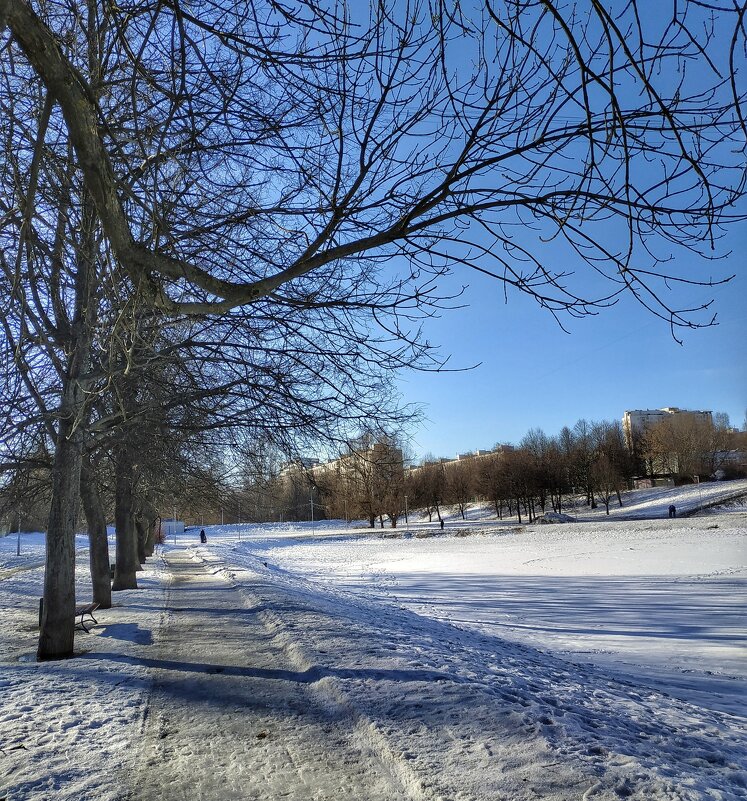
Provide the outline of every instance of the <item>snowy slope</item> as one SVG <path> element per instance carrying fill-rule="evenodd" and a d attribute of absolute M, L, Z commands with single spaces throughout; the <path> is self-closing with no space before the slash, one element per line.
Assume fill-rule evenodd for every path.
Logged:
<path fill-rule="evenodd" d="M 15 538 L 0 539 L 0 603 L 6 611 L 0 634 L 0 797 L 12 801 L 193 799 L 330 799 L 453 801 L 604 799 L 688 801 L 747 799 L 747 719 L 744 713 L 745 667 L 744 608 L 747 514 L 728 512 L 685 519 L 526 526 L 481 522 L 470 531 L 448 525 L 444 535 L 391 538 L 338 525 L 298 525 L 209 529 L 206 547 L 190 532 L 165 548 L 140 577 L 141 590 L 116 594 L 116 608 L 100 613 L 99 626 L 75 639 L 82 658 L 55 663 L 34 663 L 36 604 L 41 590 L 43 537 L 23 537 L 23 557 L 15 557 Z M 85 540 L 80 539 L 79 598 L 87 596 Z"/>

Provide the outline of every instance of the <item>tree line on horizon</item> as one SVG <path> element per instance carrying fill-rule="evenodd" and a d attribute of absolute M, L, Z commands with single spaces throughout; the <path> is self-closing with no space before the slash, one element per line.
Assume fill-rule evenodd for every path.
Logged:
<path fill-rule="evenodd" d="M 734 432 L 725 414 L 717 414 L 712 422 L 681 415 L 664 420 L 635 435 L 630 445 L 619 421 L 579 421 L 571 428 L 566 426 L 555 436 L 546 435 L 541 429 L 531 429 L 516 446 L 498 446 L 489 453 L 448 460 L 426 455 L 416 467 L 405 467 L 397 437 L 382 438 L 375 448 L 348 452 L 327 466 L 308 470 L 300 466 L 266 485 L 263 491 L 271 498 L 272 509 L 282 510 L 300 520 L 309 519 L 314 490 L 317 494 L 318 517 L 365 519 L 371 527 L 387 523 L 394 528 L 409 509 L 442 521 L 442 507 L 456 507 L 463 518 L 470 502 L 489 502 L 497 519 L 513 517 L 530 522 L 548 510 L 558 513 L 569 510 L 569 497 L 581 496 L 589 509 L 601 504 L 609 515 L 611 503 L 623 504 L 622 492 L 632 488 L 635 478 L 670 479 L 677 484 L 689 483 L 697 479 L 710 480 L 719 472 L 723 478 L 745 477 L 744 468 L 731 464 L 729 455 L 747 447 L 747 431 Z M 262 490 L 256 487 L 249 490 L 261 495 Z M 265 519 L 279 519 L 270 513 Z"/>

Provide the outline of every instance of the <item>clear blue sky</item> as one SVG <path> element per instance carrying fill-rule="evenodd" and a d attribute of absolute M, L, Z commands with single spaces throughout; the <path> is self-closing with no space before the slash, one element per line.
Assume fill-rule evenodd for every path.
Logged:
<path fill-rule="evenodd" d="M 443 354 L 451 353 L 453 367 L 482 362 L 476 369 L 462 373 L 410 374 L 399 382 L 405 401 L 424 404 L 426 419 L 414 437 L 415 455 L 452 456 L 459 452 L 491 447 L 497 442 L 518 442 L 528 429 L 538 426 L 551 435 L 582 417 L 595 420 L 621 418 L 624 410 L 670 406 L 728 412 L 733 426 L 742 427 L 747 406 L 747 277 L 744 271 L 747 236 L 742 232 L 731 239 L 735 254 L 719 264 L 702 267 L 706 274 L 734 272 L 739 275 L 727 286 L 700 290 L 702 299 L 713 297 L 720 324 L 714 328 L 682 332 L 683 346 L 673 341 L 668 326 L 629 299 L 593 318 L 567 321 L 571 334 L 563 333 L 550 315 L 528 299 L 514 293 L 505 305 L 501 285 L 478 275 L 469 276 L 468 307 L 447 312 L 426 326 L 428 337 L 441 344 Z"/>
<path fill-rule="evenodd" d="M 551 315 L 514 291 L 505 304 L 502 284 L 476 273 L 455 275 L 452 288 L 470 283 L 464 300 L 468 307 L 443 313 L 441 319 L 428 321 L 424 329 L 427 339 L 440 345 L 443 355 L 451 354 L 451 367 L 481 364 L 467 373 L 409 374 L 398 381 L 405 401 L 423 405 L 426 419 L 414 436 L 414 455 L 452 456 L 459 452 L 491 447 L 497 442 L 517 443 L 530 428 L 539 427 L 551 435 L 581 419 L 620 419 L 626 409 L 671 407 L 727 412 L 734 426 L 744 425 L 747 401 L 747 224 L 740 223 L 717 245 L 719 252 L 732 254 L 720 262 L 710 262 L 663 242 L 654 242 L 654 249 L 671 274 L 704 280 L 738 274 L 729 285 L 697 289 L 674 285 L 667 298 L 676 309 L 696 306 L 713 298 L 719 325 L 707 329 L 678 331 L 682 346 L 673 339 L 669 327 L 628 297 L 595 317 L 563 320 L 570 333 L 563 333 Z M 543 239 L 534 227 L 514 226 L 515 235 L 550 268 L 582 275 L 581 283 L 569 282 L 582 295 L 604 294 L 593 274 L 559 237 Z M 600 233 L 611 252 L 625 253 L 627 230 L 612 223 L 592 223 L 586 232 L 593 240 Z M 644 10 L 652 16 L 648 24 L 670 24 L 672 7 L 654 4 Z M 633 260 L 633 267 L 649 267 L 640 248 Z"/>

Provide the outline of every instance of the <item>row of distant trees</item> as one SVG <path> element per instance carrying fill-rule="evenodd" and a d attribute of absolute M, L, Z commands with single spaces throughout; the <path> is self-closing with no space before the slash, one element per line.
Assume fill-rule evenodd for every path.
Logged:
<path fill-rule="evenodd" d="M 497 518 L 512 516 L 530 520 L 549 509 L 559 512 L 580 501 L 589 506 L 622 504 L 622 493 L 637 477 L 667 477 L 679 484 L 714 477 L 736 478 L 744 476 L 744 461 L 734 457 L 747 451 L 747 429 L 734 431 L 726 415 L 714 414 L 713 422 L 684 415 L 672 415 L 634 437 L 631 451 L 619 421 L 580 421 L 551 437 L 538 428 L 530 430 L 517 446 L 501 445 L 489 453 L 446 460 L 429 455 L 413 466 L 400 437 L 370 435 L 346 446 L 339 459 L 310 471 L 299 464 L 278 470 L 284 455 L 276 448 L 262 451 L 255 440 L 234 452 L 242 470 L 228 468 L 219 447 L 193 430 L 179 438 L 174 431 L 146 429 L 142 435 L 160 446 L 141 449 L 136 464 L 138 491 L 132 500 L 133 527 L 138 534 L 140 553 L 162 517 L 175 515 L 192 524 L 205 524 L 318 519 L 365 519 L 371 524 L 396 526 L 409 511 L 440 521 L 443 506 L 456 507 L 464 518 L 468 505 L 477 500 L 490 503 Z M 0 492 L 0 516 L 7 530 L 44 530 L 49 513 L 51 495 L 50 456 L 38 451 L 36 460 L 15 471 Z M 115 520 L 117 505 L 117 475 L 115 451 L 102 447 L 85 458 L 96 469 L 88 474 L 85 489 L 88 497 L 80 512 L 94 529 L 94 521 Z"/>
<path fill-rule="evenodd" d="M 612 503 L 623 504 L 622 492 L 632 487 L 635 477 L 670 478 L 679 483 L 712 478 L 721 470 L 724 477 L 738 477 L 744 473 L 732 457 L 747 445 L 747 433 L 731 430 L 727 415 L 715 415 L 713 422 L 682 415 L 666 419 L 637 435 L 630 448 L 619 421 L 580 421 L 551 437 L 539 429 L 531 429 L 517 446 L 497 446 L 491 453 L 448 460 L 426 456 L 418 466 L 404 468 L 402 449 L 396 438 L 383 438 L 367 450 L 350 450 L 329 466 L 308 471 L 300 467 L 285 474 L 265 489 L 273 495 L 272 507 L 298 519 L 309 519 L 315 508 L 317 517 L 366 519 L 372 527 L 378 522 L 383 527 L 385 517 L 393 528 L 409 510 L 417 510 L 441 522 L 443 506 L 457 507 L 463 518 L 469 503 L 479 500 L 490 503 L 497 518 L 512 516 L 530 521 L 549 510 L 561 512 L 579 501 L 592 508 L 603 505 L 608 515 Z"/>
<path fill-rule="evenodd" d="M 747 425 L 742 432 L 731 428 L 728 415 L 721 413 L 716 414 L 709 420 L 685 413 L 668 416 L 633 437 L 632 448 L 641 475 L 670 476 L 678 483 L 692 482 L 698 479 L 707 480 L 718 475 L 727 478 L 743 477 L 744 473 L 744 454 L 747 449 Z"/>

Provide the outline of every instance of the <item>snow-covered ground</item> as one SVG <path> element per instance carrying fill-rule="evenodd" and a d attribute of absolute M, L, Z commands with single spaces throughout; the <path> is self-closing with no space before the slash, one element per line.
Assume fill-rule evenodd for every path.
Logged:
<path fill-rule="evenodd" d="M 529 526 L 491 520 L 474 507 L 469 525 L 450 514 L 444 532 L 422 520 L 397 530 L 372 531 L 329 523 L 207 528 L 208 545 L 199 545 L 196 530 L 180 535 L 147 564 L 139 590 L 115 594 L 116 607 L 99 613 L 99 625 L 75 640 L 82 657 L 58 663 L 35 663 L 36 613 L 43 575 L 43 536 L 23 534 L 20 558 L 14 536 L 0 540 L 0 603 L 5 613 L 0 635 L 0 799 L 264 799 L 428 800 L 601 799 L 747 799 L 747 759 L 745 592 L 747 585 L 747 513 L 733 500 L 696 517 L 665 519 L 672 501 L 681 513 L 747 492 L 747 482 L 725 482 L 691 489 L 641 491 L 625 498 L 626 520 L 608 521 L 603 511 L 579 515 L 584 522 Z M 80 538 L 79 598 L 87 597 L 85 538 Z"/>

